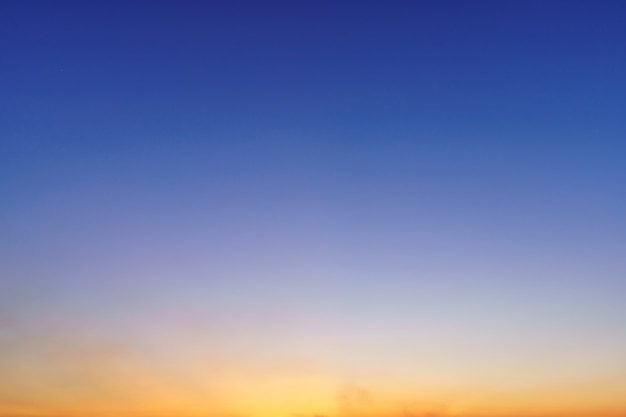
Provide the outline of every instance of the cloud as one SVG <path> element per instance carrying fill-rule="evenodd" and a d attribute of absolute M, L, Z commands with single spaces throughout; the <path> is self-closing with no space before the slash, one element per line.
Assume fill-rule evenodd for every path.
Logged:
<path fill-rule="evenodd" d="M 339 391 L 337 398 L 337 402 L 339 410 L 348 411 L 367 406 L 371 401 L 373 399 L 369 390 L 359 386 L 348 386 Z"/>

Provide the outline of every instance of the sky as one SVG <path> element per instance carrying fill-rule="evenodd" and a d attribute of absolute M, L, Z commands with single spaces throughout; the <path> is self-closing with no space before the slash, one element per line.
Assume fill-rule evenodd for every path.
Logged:
<path fill-rule="evenodd" d="M 626 4 L 619 1 L 159 1 L 57 2 L 9 0 L 0 7 L 0 417 L 626 417 L 626 164 Z"/>

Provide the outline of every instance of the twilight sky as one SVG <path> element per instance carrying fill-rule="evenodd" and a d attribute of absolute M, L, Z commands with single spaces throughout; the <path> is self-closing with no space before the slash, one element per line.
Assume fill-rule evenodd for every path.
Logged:
<path fill-rule="evenodd" d="M 0 10 L 0 417 L 452 417 L 625 417 L 626 408 L 626 4 L 619 1 L 165 1 L 87 2 L 3 1 Z"/>

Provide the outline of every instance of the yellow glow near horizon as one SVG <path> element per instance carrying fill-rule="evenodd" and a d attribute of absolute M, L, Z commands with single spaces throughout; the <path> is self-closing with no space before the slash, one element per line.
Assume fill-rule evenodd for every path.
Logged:
<path fill-rule="evenodd" d="M 321 415 L 333 417 L 430 416 L 487 417 L 582 417 L 591 414 L 595 417 L 623 417 L 626 410 L 626 364 L 605 351 L 603 355 L 581 357 L 589 362 L 570 360 L 534 367 L 531 361 L 503 360 L 475 354 L 465 356 L 443 351 L 439 355 L 423 350 L 412 357 L 388 341 L 381 346 L 328 341 L 336 355 L 304 349 L 298 343 L 285 346 L 291 339 L 278 337 L 275 343 L 256 349 L 252 338 L 249 350 L 228 350 L 228 344 L 218 349 L 219 335 L 210 335 L 207 342 L 185 340 L 174 342 L 165 337 L 158 347 L 151 343 L 141 345 L 145 335 L 129 344 L 108 343 L 75 324 L 71 326 L 26 331 L 27 325 L 13 344 L 5 344 L 0 355 L 0 371 L 4 378 L 0 382 L 0 417 L 306 417 Z"/>

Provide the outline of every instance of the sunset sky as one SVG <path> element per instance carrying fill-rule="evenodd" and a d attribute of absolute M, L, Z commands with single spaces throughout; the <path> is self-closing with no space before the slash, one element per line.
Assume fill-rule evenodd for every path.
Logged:
<path fill-rule="evenodd" d="M 626 417 L 626 1 L 159 1 L 8 1 L 0 5 L 0 417 Z"/>

